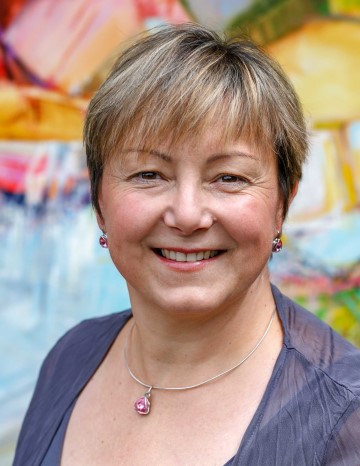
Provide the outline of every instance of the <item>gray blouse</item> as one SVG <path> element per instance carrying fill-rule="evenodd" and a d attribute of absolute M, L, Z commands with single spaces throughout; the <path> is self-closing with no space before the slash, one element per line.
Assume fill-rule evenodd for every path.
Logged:
<path fill-rule="evenodd" d="M 360 466 L 360 351 L 337 334 L 327 325 L 280 293 L 274 286 L 273 293 L 284 331 L 284 343 L 262 400 L 242 440 L 235 458 L 229 459 L 227 466 Z M 80 392 L 100 364 L 122 327 L 131 316 L 131 310 L 109 316 L 84 321 L 62 337 L 49 354 L 42 367 L 34 395 L 24 421 L 18 442 L 14 466 L 54 466 L 59 464 L 64 436 L 71 411 Z"/>

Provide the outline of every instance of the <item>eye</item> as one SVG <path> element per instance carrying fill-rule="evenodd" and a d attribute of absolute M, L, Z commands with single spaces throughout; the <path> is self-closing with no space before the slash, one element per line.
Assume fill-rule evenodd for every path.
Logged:
<path fill-rule="evenodd" d="M 234 183 L 239 184 L 243 184 L 248 182 L 249 181 L 244 178 L 236 175 L 227 174 L 226 174 L 219 176 L 219 181 L 226 184 L 230 184 Z"/>
<path fill-rule="evenodd" d="M 138 178 L 145 181 L 155 180 L 161 178 L 159 173 L 157 172 L 150 171 L 146 171 L 144 172 L 140 172 L 135 175 L 135 178 Z"/>
<path fill-rule="evenodd" d="M 234 183 L 240 181 L 238 180 L 242 180 L 237 176 L 233 175 L 225 175 L 221 176 L 221 181 L 227 183 Z"/>
<path fill-rule="evenodd" d="M 241 176 L 233 174 L 226 173 L 224 174 L 220 174 L 216 177 L 215 182 L 215 186 L 219 189 L 225 192 L 230 192 L 235 193 L 241 191 L 249 185 L 250 181 L 247 179 Z"/>
<path fill-rule="evenodd" d="M 140 187 L 147 188 L 156 187 L 162 185 L 166 179 L 163 173 L 156 171 L 147 171 L 142 171 L 134 173 L 127 178 L 132 183 Z"/>

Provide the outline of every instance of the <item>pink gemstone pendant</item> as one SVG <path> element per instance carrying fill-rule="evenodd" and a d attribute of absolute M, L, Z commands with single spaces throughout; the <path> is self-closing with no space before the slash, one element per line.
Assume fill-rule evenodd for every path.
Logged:
<path fill-rule="evenodd" d="M 104 248 L 108 248 L 107 238 L 106 234 L 104 234 L 100 236 L 99 241 L 100 246 Z"/>
<path fill-rule="evenodd" d="M 276 238 L 273 240 L 272 247 L 272 251 L 276 253 L 280 252 L 283 246 L 282 241 L 280 238 Z"/>
<path fill-rule="evenodd" d="M 145 415 L 149 414 L 151 404 L 149 399 L 150 397 L 150 390 L 144 394 L 145 395 L 136 400 L 135 404 L 134 402 L 134 407 L 137 413 L 141 415 Z"/>

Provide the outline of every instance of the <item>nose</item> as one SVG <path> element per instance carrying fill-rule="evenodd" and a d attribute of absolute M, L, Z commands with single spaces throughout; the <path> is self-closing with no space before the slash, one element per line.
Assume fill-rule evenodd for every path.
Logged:
<path fill-rule="evenodd" d="M 164 213 L 164 221 L 167 226 L 176 229 L 184 235 L 188 235 L 198 230 L 203 230 L 208 229 L 214 224 L 214 216 L 211 207 L 211 202 L 206 193 L 200 187 L 190 183 L 184 183 L 183 185 L 175 187 L 170 201 Z"/>

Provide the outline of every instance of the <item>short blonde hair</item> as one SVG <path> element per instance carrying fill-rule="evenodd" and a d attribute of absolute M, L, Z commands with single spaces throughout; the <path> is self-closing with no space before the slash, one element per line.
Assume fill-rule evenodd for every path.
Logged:
<path fill-rule="evenodd" d="M 156 31 L 139 38 L 120 55 L 109 76 L 91 100 L 85 121 L 84 136 L 90 178 L 93 207 L 100 213 L 98 194 L 103 168 L 110 158 L 118 156 L 124 146 L 148 147 L 170 135 L 174 142 L 198 135 L 211 125 L 217 125 L 221 128 L 223 140 L 236 140 L 244 136 L 261 149 L 271 149 L 277 158 L 279 184 L 283 199 L 283 215 L 286 215 L 291 194 L 302 173 L 302 165 L 306 157 L 308 140 L 306 128 L 300 103 L 292 86 L 277 63 L 269 57 L 251 41 L 242 37 L 221 35 L 202 26 L 192 23 L 161 27 Z"/>

